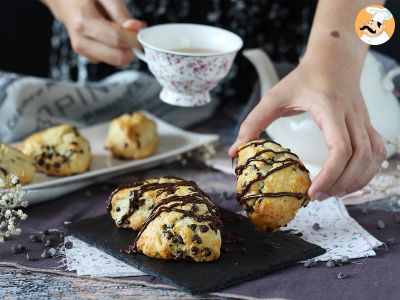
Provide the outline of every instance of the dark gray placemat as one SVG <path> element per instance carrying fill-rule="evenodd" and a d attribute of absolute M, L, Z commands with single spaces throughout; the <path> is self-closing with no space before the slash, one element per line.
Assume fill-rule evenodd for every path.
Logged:
<path fill-rule="evenodd" d="M 325 250 L 318 246 L 307 242 L 291 234 L 280 232 L 270 234 L 263 232 L 257 232 L 248 220 L 233 213 L 222 209 L 221 214 L 224 221 L 224 234 L 230 236 L 228 242 L 222 246 L 229 251 L 223 251 L 220 258 L 215 262 L 199 263 L 191 261 L 181 261 L 154 259 L 141 254 L 126 255 L 120 251 L 133 244 L 137 233 L 130 230 L 118 229 L 109 215 L 104 215 L 65 225 L 66 230 L 72 235 L 132 266 L 148 274 L 154 275 L 163 281 L 185 291 L 195 294 L 217 291 L 236 284 L 265 275 L 297 263 L 297 262 L 323 254 Z M 244 240 L 238 242 L 239 238 Z M 237 241 L 232 243 L 232 239 Z"/>

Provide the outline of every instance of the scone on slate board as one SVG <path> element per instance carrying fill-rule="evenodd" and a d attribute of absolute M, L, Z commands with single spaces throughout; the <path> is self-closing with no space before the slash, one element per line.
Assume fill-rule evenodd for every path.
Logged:
<path fill-rule="evenodd" d="M 158 201 L 153 208 L 149 217 L 147 218 L 138 234 L 133 247 L 133 251 L 140 252 L 151 257 L 165 259 L 192 259 L 197 262 L 213 261 L 219 258 L 221 246 L 221 233 L 223 225 L 220 219 L 217 207 L 213 204 L 208 196 L 198 188 L 194 182 L 186 181 L 187 185 L 180 182 L 168 189 L 163 190 L 157 197 Z"/>
<path fill-rule="evenodd" d="M 9 188 L 13 186 L 12 181 L 12 177 L 13 175 L 17 176 L 21 184 L 28 184 L 34 180 L 35 172 L 35 167 L 28 156 L 25 155 L 17 149 L 2 143 L 0 143 L 0 189 L 5 188 Z"/>
<path fill-rule="evenodd" d="M 134 230 L 140 230 L 144 222 L 150 214 L 152 209 L 159 198 L 158 193 L 169 188 L 174 187 L 176 183 L 182 182 L 183 185 L 187 182 L 177 177 L 160 177 L 156 178 L 151 178 L 131 185 L 118 187 L 110 196 L 108 204 L 108 209 L 118 228 L 130 228 Z"/>
<path fill-rule="evenodd" d="M 148 118 L 142 113 L 137 112 L 130 114 L 125 114 L 115 119 L 111 122 L 106 140 L 106 148 L 111 151 L 111 152 L 114 157 L 125 159 L 139 159 L 147 157 L 153 154 L 157 148 L 158 142 L 157 124 L 152 120 Z"/>
<path fill-rule="evenodd" d="M 235 171 L 238 179 L 237 186 L 237 199 L 247 213 L 248 217 L 256 228 L 260 230 L 274 231 L 285 225 L 294 218 L 299 208 L 306 205 L 309 201 L 307 194 L 308 189 L 311 184 L 308 171 L 299 159 L 297 155 L 275 142 L 267 140 L 257 140 L 243 144 L 238 147 L 238 163 Z"/>
<path fill-rule="evenodd" d="M 89 142 L 82 136 L 77 128 L 67 124 L 57 126 L 35 133 L 28 137 L 19 145 L 19 149 L 26 155 L 30 157 L 35 165 L 38 172 L 44 173 L 51 176 L 67 176 L 86 172 L 90 167 L 92 157 Z"/>

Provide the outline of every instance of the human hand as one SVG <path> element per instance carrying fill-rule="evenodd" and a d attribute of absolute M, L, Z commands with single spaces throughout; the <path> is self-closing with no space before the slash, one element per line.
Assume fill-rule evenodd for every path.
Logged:
<path fill-rule="evenodd" d="M 330 153 L 320 173 L 314 180 L 308 192 L 309 198 L 321 200 L 334 195 L 340 196 L 357 190 L 366 185 L 378 171 L 382 162 L 386 157 L 386 151 L 381 137 L 372 126 L 368 114 L 360 89 L 359 80 L 359 74 L 350 67 L 348 63 L 338 61 L 339 57 L 334 63 L 305 56 L 298 67 L 277 84 L 262 98 L 260 102 L 250 113 L 242 124 L 236 141 L 229 150 L 229 155 L 235 158 L 239 144 L 258 138 L 260 134 L 270 124 L 279 117 L 291 115 L 306 111 L 310 112 L 314 120 L 322 132 Z"/>
<path fill-rule="evenodd" d="M 55 17 L 64 23 L 68 31 L 73 49 L 78 53 L 88 58 L 92 63 L 105 62 L 112 65 L 120 67 L 124 66 L 130 63 L 134 57 L 131 48 L 138 46 L 137 33 L 141 28 L 145 27 L 145 23 L 133 18 L 125 5 L 123 0 L 42 0 L 52 12 Z"/>

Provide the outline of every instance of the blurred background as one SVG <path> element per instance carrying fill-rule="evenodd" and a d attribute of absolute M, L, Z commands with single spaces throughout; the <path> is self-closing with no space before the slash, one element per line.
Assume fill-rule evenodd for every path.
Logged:
<path fill-rule="evenodd" d="M 0 46 L 0 70 L 8 71 L 43 77 L 47 77 L 49 72 L 49 57 L 50 49 L 51 29 L 53 18 L 47 8 L 39 0 L 15 0 L 11 1 L 0 1 L 0 34 L 2 38 Z M 398 24 L 394 34 L 390 41 L 382 45 L 373 48 L 378 51 L 390 56 L 400 62 L 400 33 L 398 28 L 400 27 L 400 1 L 396 0 L 388 0 L 385 5 L 398 19 Z M 280 60 L 277 62 L 284 62 L 285 58 L 279 57 L 274 57 L 274 53 L 269 53 L 274 60 Z"/>

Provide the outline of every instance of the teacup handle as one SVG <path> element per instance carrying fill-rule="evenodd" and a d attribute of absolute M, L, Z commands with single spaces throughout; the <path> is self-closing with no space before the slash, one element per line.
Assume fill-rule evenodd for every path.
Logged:
<path fill-rule="evenodd" d="M 383 87 L 388 91 L 392 92 L 394 89 L 395 88 L 393 80 L 396 77 L 400 75 L 400 67 L 396 67 L 387 73 L 384 77 L 382 81 Z"/>
<path fill-rule="evenodd" d="M 144 52 L 143 53 L 142 49 L 137 48 L 133 48 L 132 50 L 135 56 L 137 57 L 146 63 L 148 63 L 147 59 Z"/>

